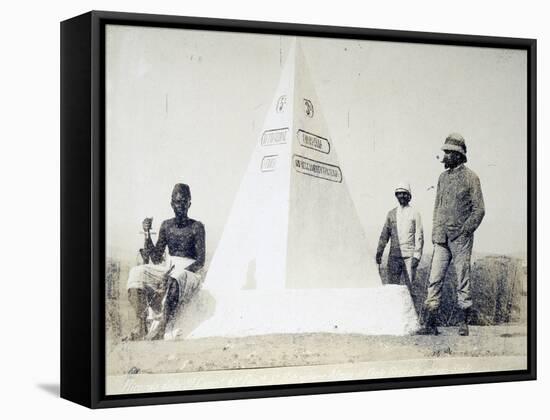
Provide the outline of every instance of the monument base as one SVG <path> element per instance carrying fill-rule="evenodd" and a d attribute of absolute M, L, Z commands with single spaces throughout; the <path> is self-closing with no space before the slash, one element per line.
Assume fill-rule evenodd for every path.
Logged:
<path fill-rule="evenodd" d="M 324 289 L 288 289 L 277 291 L 244 290 L 230 291 L 202 289 L 187 306 L 181 309 L 173 326 L 167 332 L 165 339 L 201 338 L 206 337 L 236 337 L 273 334 L 322 333 L 363 334 L 370 335 L 407 335 L 417 330 L 419 326 L 412 299 L 406 286 L 388 285 L 372 288 Z"/>

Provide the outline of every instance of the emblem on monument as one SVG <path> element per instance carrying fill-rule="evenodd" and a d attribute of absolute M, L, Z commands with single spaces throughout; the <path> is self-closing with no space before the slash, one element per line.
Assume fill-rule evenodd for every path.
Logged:
<path fill-rule="evenodd" d="M 283 112 L 287 101 L 287 96 L 285 95 L 281 95 L 278 99 L 276 109 L 277 112 L 279 113 Z"/>
<path fill-rule="evenodd" d="M 304 97 L 304 108 L 306 116 L 310 117 L 308 118 L 313 118 L 314 114 L 314 107 L 312 103 L 309 99 L 305 99 Z"/>

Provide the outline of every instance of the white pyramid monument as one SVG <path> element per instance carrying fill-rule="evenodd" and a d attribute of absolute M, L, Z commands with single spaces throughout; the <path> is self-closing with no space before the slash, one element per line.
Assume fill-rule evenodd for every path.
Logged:
<path fill-rule="evenodd" d="M 186 337 L 227 336 L 280 333 L 323 332 L 403 335 L 414 331 L 419 325 L 410 295 L 405 286 L 383 286 L 363 229 L 345 181 L 345 169 L 341 169 L 334 142 L 324 120 L 322 108 L 310 79 L 306 61 L 298 41 L 294 41 L 291 48 L 276 92 L 229 217 L 211 263 L 202 289 L 197 297 L 181 313 L 174 330 Z"/>

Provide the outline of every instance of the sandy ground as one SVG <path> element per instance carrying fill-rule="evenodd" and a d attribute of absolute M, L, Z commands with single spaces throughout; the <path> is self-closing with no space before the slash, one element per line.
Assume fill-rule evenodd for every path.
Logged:
<path fill-rule="evenodd" d="M 121 342 L 118 337 L 127 335 L 135 321 L 135 316 L 126 299 L 124 284 L 120 284 L 120 298 L 111 309 L 118 319 L 118 330 L 108 327 L 106 358 L 107 394 L 230 387 L 359 379 L 513 370 L 526 369 L 527 337 L 525 324 L 508 324 L 496 326 L 470 326 L 470 337 L 459 337 L 455 327 L 440 328 L 441 336 L 379 336 L 337 333 L 277 334 L 231 338 L 216 337 L 160 341 Z"/>
<path fill-rule="evenodd" d="M 140 373 L 166 373 L 246 368 L 331 364 L 391 360 L 416 359 L 435 357 L 520 356 L 526 354 L 526 332 L 524 327 L 513 325 L 504 326 L 482 327 L 473 326 L 469 337 L 459 337 L 455 328 L 449 327 L 441 329 L 442 334 L 438 336 L 368 336 L 324 333 L 306 334 L 253 336 L 242 338 L 209 338 L 175 341 L 144 341 L 120 343 L 108 349 L 107 358 L 110 362 L 107 369 L 107 374 L 124 374 L 137 367 Z"/>
<path fill-rule="evenodd" d="M 108 345 L 107 358 L 108 393 L 128 392 L 128 377 L 132 379 L 134 388 L 139 383 L 165 383 L 168 378 L 178 378 L 177 373 L 186 381 L 172 381 L 173 389 L 194 389 L 218 384 L 222 386 L 234 386 L 236 379 L 240 385 L 283 383 L 288 380 L 290 371 L 295 376 L 298 370 L 305 368 L 302 373 L 312 381 L 363 377 L 368 378 L 394 376 L 408 376 L 422 374 L 435 374 L 525 369 L 527 348 L 526 328 L 520 324 L 486 327 L 472 326 L 469 337 L 458 337 L 456 327 L 441 328 L 440 336 L 368 336 L 349 334 L 329 334 L 325 333 L 305 334 L 252 336 L 243 338 L 210 338 L 175 341 L 152 341 L 124 342 Z M 249 370 L 258 373 L 247 380 L 234 375 Z M 217 374 L 211 376 L 212 382 L 199 380 L 198 384 L 191 385 L 190 378 L 209 378 L 208 372 Z M 137 387 L 136 393 L 145 389 Z"/>

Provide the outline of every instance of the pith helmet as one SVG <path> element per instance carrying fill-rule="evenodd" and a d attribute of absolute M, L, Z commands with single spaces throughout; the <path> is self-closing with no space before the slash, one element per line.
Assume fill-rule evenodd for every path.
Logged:
<path fill-rule="evenodd" d="M 462 135 L 458 133 L 452 133 L 447 136 L 444 145 L 440 148 L 444 151 L 455 151 L 460 153 L 466 157 L 467 150 L 466 146 L 465 141 Z"/>
<path fill-rule="evenodd" d="M 401 182 L 396 186 L 395 193 L 400 192 L 406 192 L 411 195 L 411 191 L 410 184 L 406 182 Z"/>

